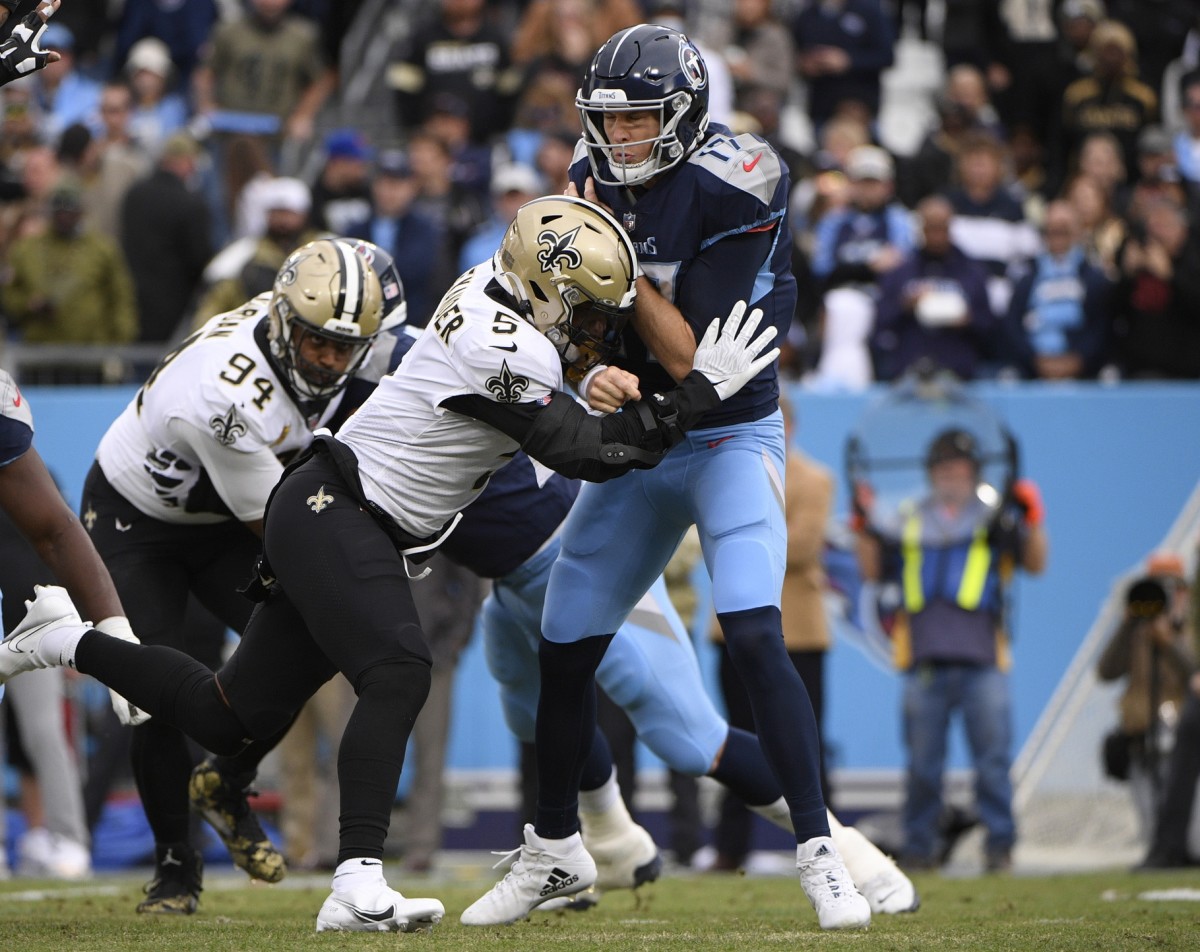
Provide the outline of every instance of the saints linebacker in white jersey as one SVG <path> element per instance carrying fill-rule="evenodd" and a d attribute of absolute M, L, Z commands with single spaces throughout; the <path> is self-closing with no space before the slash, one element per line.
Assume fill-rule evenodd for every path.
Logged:
<path fill-rule="evenodd" d="M 311 443 L 313 429 L 335 414 L 348 380 L 364 359 L 381 324 L 382 285 L 369 263 L 346 243 L 322 239 L 293 252 L 279 271 L 273 291 L 253 298 L 240 309 L 216 316 L 164 358 L 101 441 L 83 493 L 83 521 L 112 575 L 135 629 L 145 643 L 180 648 L 213 669 L 220 665 L 225 629 L 214 628 L 205 643 L 185 643 L 185 610 L 191 593 L 227 627 L 242 632 L 254 605 L 237 591 L 250 579 L 259 552 L 265 504 L 287 461 Z M 156 874 L 139 912 L 185 914 L 195 911 L 201 884 L 201 857 L 189 840 L 189 779 L 194 763 L 183 732 L 162 719 L 135 726 L 132 748 L 134 775 L 156 846 Z M 202 776 L 194 777 L 206 815 L 222 835 L 236 863 L 254 877 L 274 883 L 285 875 L 285 864 L 246 805 L 244 791 L 253 776 L 234 762 L 207 762 Z"/>
<path fill-rule="evenodd" d="M 548 197 L 523 205 L 493 260 L 466 272 L 447 293 L 434 317 L 395 373 L 387 377 L 335 437 L 318 434 L 311 450 L 286 471 L 267 504 L 259 594 L 262 599 L 234 653 L 215 674 L 193 659 L 168 647 L 126 644 L 89 629 L 61 589 L 41 588 L 25 620 L 0 647 L 0 681 L 29 667 L 70 664 L 122 693 L 160 721 L 177 726 L 209 750 L 230 755 L 275 736 L 322 684 L 340 670 L 356 689 L 357 701 L 339 749 L 340 841 L 332 891 L 317 916 L 317 930 L 410 931 L 429 928 L 445 915 L 439 900 L 407 898 L 387 885 L 381 861 L 406 744 L 430 685 L 430 656 L 412 601 L 409 581 L 421 561 L 453 528 L 459 515 L 518 448 L 563 474 L 601 481 L 656 464 L 702 414 L 736 391 L 779 353 L 768 348 L 774 330 L 755 336 L 760 315 L 737 304 L 721 329 L 715 319 L 695 352 L 694 369 L 677 388 L 593 417 L 564 388 L 564 370 L 577 377 L 610 354 L 632 309 L 638 265 L 633 246 L 616 220 L 579 198 Z M 596 866 L 579 841 L 566 878 L 552 894 L 565 895 L 588 888 L 596 879 Z"/>

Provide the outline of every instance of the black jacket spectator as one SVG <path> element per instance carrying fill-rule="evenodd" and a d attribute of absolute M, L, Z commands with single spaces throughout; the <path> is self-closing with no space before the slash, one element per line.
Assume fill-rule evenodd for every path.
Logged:
<path fill-rule="evenodd" d="M 141 323 L 140 339 L 144 341 L 168 341 L 186 315 L 206 265 L 212 255 L 208 208 L 202 196 L 188 189 L 186 179 L 194 173 L 199 146 L 184 133 L 168 139 L 158 168 L 146 178 L 132 186 L 126 195 L 121 214 L 121 246 L 131 271 Z"/>
<path fill-rule="evenodd" d="M 445 4 L 434 22 L 416 32 L 389 67 L 387 81 L 396 93 L 398 116 L 402 128 L 415 129 L 427 120 L 432 104 L 447 95 L 467 103 L 470 113 L 472 142 L 483 143 L 510 126 L 520 82 L 520 73 L 510 62 L 508 37 L 488 21 L 482 0 L 467 4 Z M 453 18 L 445 7 L 454 7 Z"/>
<path fill-rule="evenodd" d="M 1145 237 L 1128 238 L 1118 257 L 1121 267 L 1114 326 L 1116 356 L 1125 375 L 1135 379 L 1200 379 L 1200 242 L 1188 230 L 1187 211 L 1162 201 L 1146 210 Z"/>
<path fill-rule="evenodd" d="M 813 124 L 818 126 L 833 116 L 842 102 L 851 100 L 863 103 L 873 117 L 878 114 L 881 94 L 881 73 L 894 63 L 894 38 L 890 21 L 883 11 L 879 0 L 835 0 L 831 2 L 807 4 L 796 16 L 791 25 L 798 56 L 799 68 L 808 85 L 808 111 Z"/>

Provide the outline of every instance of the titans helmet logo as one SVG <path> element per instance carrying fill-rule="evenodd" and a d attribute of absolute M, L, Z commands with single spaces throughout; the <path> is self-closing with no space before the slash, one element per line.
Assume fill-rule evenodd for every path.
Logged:
<path fill-rule="evenodd" d="M 543 272 L 551 273 L 566 268 L 579 268 L 582 264 L 582 254 L 573 246 L 581 225 L 563 235 L 548 228 L 538 235 L 538 242 L 542 249 L 537 253 L 537 258 Z"/>
<path fill-rule="evenodd" d="M 689 42 L 680 43 L 679 54 L 679 60 L 682 73 L 691 88 L 697 90 L 704 88 L 707 84 L 708 80 L 706 65 L 696 48 Z"/>

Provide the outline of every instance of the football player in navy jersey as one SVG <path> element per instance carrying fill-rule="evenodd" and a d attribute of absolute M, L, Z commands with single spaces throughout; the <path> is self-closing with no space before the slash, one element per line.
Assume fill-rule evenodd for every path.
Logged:
<path fill-rule="evenodd" d="M 690 524 L 697 524 L 728 651 L 752 698 L 757 734 L 790 808 L 801 884 L 823 928 L 860 928 L 870 924 L 870 905 L 855 887 L 831 838 L 819 775 L 819 737 L 805 687 L 785 654 L 779 607 L 786 552 L 783 483 L 785 444 L 775 364 L 770 364 L 736 394 L 712 409 L 658 466 L 603 485 L 584 486 L 563 530 L 560 555 L 552 570 L 542 619 L 541 688 L 536 727 L 538 798 L 533 831 L 511 873 L 464 913 L 463 922 L 486 924 L 514 921 L 543 900 L 547 879 L 579 829 L 578 794 L 594 731 L 594 674 L 612 638 L 663 569 Z M 594 409 L 613 411 L 647 391 L 664 391 L 687 373 L 701 332 L 740 299 L 763 312 L 765 322 L 785 334 L 797 300 L 786 214 L 789 186 L 787 168 L 766 140 L 751 134 L 736 135 L 708 119 L 708 70 L 692 41 L 674 29 L 645 23 L 616 33 L 596 52 L 576 99 L 584 130 L 571 170 L 569 194 L 580 194 L 610 209 L 636 246 L 642 271 L 634 317 L 623 335 L 624 351 L 609 368 L 592 368 L 580 386 Z"/>
<path fill-rule="evenodd" d="M 549 472 L 521 452 L 493 476 L 483 494 L 465 510 L 460 524 L 441 549 L 446 556 L 494 583 L 481 612 L 485 656 L 491 673 L 499 683 L 506 722 L 519 741 L 533 742 L 539 690 L 538 651 L 542 610 L 551 569 L 559 551 L 559 531 L 580 489 L 580 482 Z M 614 637 L 597 669 L 597 684 L 629 714 L 640 739 L 671 768 L 692 776 L 710 776 L 725 785 L 763 817 L 790 831 L 791 815 L 755 735 L 730 727 L 717 711 L 705 687 L 689 634 L 671 603 L 661 576 L 636 606 Z M 580 784 L 580 816 L 584 845 L 598 865 L 597 890 L 635 887 L 657 876 L 658 852 L 647 832 L 632 820 L 621 797 L 607 740 L 597 729 L 585 765 Z M 891 860 L 853 827 L 844 827 L 830 814 L 831 833 L 852 875 L 876 913 L 910 912 L 920 904 L 912 883 Z"/>
<path fill-rule="evenodd" d="M 724 323 L 712 320 L 680 385 L 603 416 L 590 415 L 563 387 L 566 371 L 582 374 L 611 350 L 636 296 L 637 255 L 620 225 L 602 209 L 579 198 L 555 196 L 534 200 L 521 208 L 493 258 L 460 276 L 396 373 L 387 376 L 335 436 L 323 434 L 281 476 L 266 507 L 257 597 L 261 599 L 235 652 L 215 674 L 183 652 L 163 645 L 130 645 L 96 631 L 80 619 L 65 590 L 40 586 L 25 618 L 0 645 L 0 682 L 30 668 L 68 664 L 114 688 L 157 719 L 176 726 L 215 754 L 233 755 L 278 736 L 309 697 L 338 670 L 353 684 L 358 699 L 339 748 L 340 838 L 333 888 L 317 915 L 317 931 L 417 931 L 441 921 L 445 908 L 435 899 L 410 899 L 388 886 L 382 872 L 382 857 L 407 739 L 430 686 L 430 657 L 408 585 L 423 557 L 442 543 L 490 478 L 519 449 L 564 475 L 602 482 L 658 463 L 697 421 L 778 357 L 774 327 L 756 334 L 762 313 L 736 301 Z M 578 833 L 553 856 L 559 877 L 543 898 L 580 892 L 594 883 L 598 871 Z M 291 282 L 315 300 L 338 289 L 332 282 Z M 338 309 L 352 302 L 338 293 Z"/>

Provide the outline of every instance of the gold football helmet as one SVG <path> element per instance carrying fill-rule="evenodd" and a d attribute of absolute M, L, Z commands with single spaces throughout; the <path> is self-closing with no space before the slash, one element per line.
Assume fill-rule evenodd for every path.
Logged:
<path fill-rule="evenodd" d="M 497 276 L 519 300 L 525 317 L 554 344 L 571 378 L 578 380 L 588 369 L 618 353 L 622 329 L 633 312 L 638 270 L 636 253 L 630 238 L 610 214 L 584 199 L 565 196 L 547 196 L 523 204 L 506 233 L 493 262 Z"/>
<path fill-rule="evenodd" d="M 295 394 L 304 399 L 328 399 L 345 387 L 364 358 L 381 327 L 383 295 L 380 282 L 371 265 L 347 243 L 328 239 L 312 241 L 291 253 L 276 275 L 270 306 L 270 335 L 272 355 L 287 375 Z M 328 365 L 308 359 L 302 353 L 332 344 L 339 356 Z"/>

